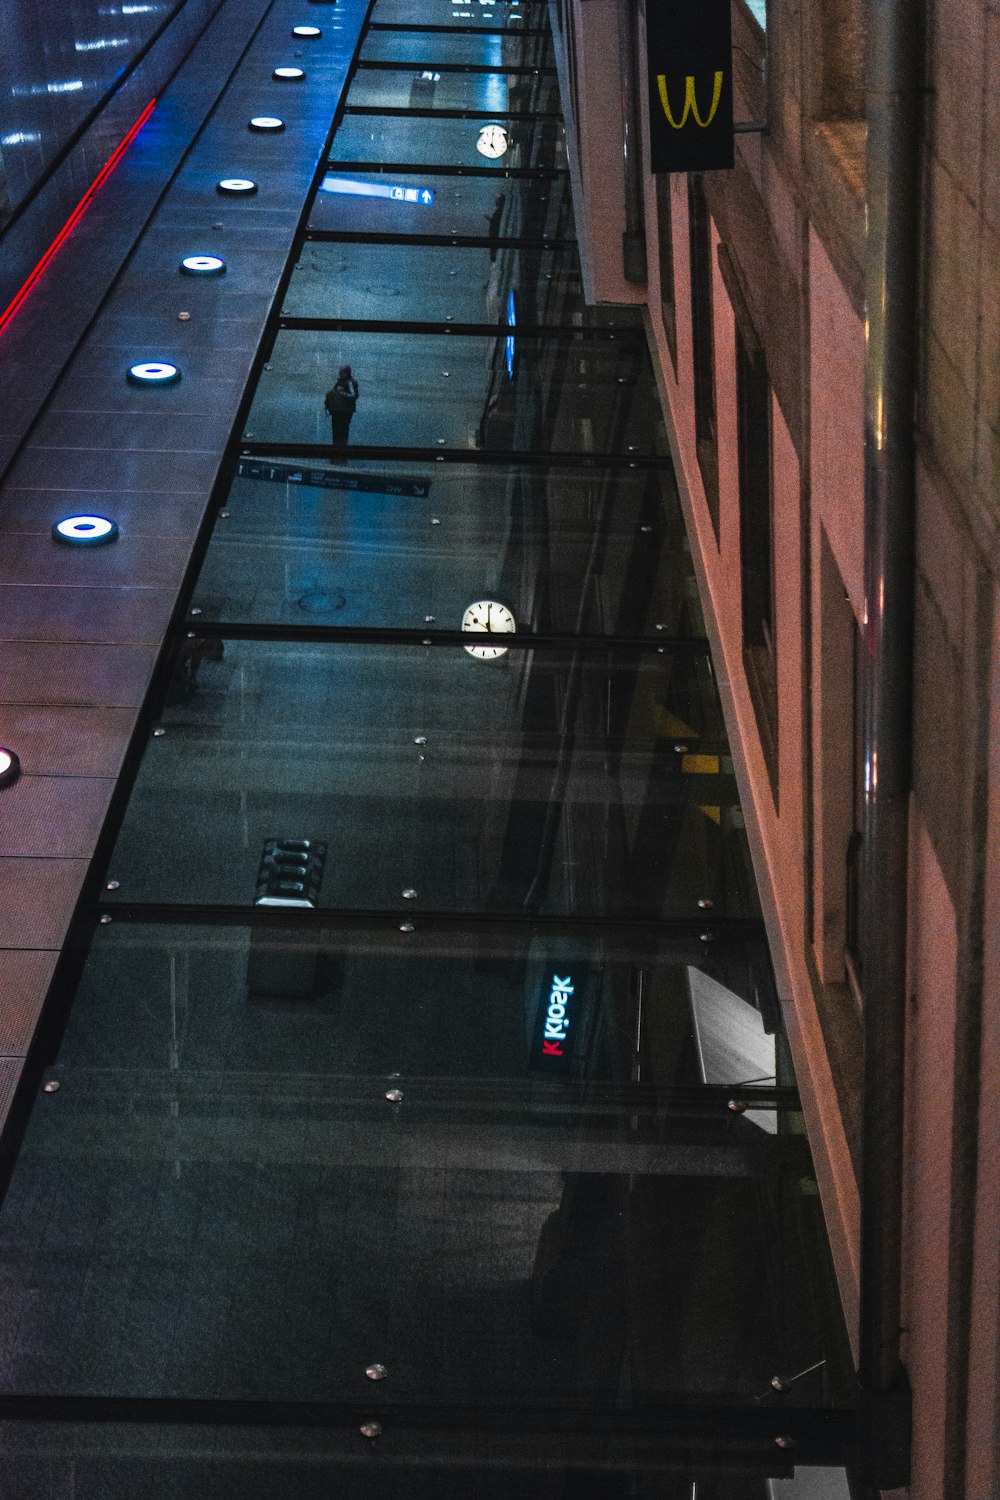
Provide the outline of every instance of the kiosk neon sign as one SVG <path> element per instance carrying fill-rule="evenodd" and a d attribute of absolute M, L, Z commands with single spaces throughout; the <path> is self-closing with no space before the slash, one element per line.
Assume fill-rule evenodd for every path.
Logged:
<path fill-rule="evenodd" d="M 561 1057 L 565 1055 L 563 1045 L 570 1031 L 569 1004 L 575 988 L 571 982 L 571 975 L 563 979 L 556 974 L 553 978 L 547 1007 L 544 1016 L 542 1051 L 543 1056 Z"/>
<path fill-rule="evenodd" d="M 566 960 L 558 959 L 559 969 L 546 965 L 542 972 L 540 993 L 535 987 L 537 980 L 532 982 L 534 1019 L 530 1042 L 529 1069 L 545 1074 L 569 1076 L 574 1070 L 574 1057 L 585 1044 L 592 966 L 581 959 Z"/>

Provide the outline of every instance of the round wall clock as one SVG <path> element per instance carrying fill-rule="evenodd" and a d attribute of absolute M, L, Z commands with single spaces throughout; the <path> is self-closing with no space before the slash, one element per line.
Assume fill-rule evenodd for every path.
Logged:
<path fill-rule="evenodd" d="M 502 157 L 508 149 L 509 141 L 507 130 L 500 124 L 487 124 L 480 130 L 476 144 L 478 152 L 489 159 L 496 159 Z"/>
<path fill-rule="evenodd" d="M 466 632 L 500 635 L 515 633 L 516 621 L 513 613 L 509 607 L 495 600 L 484 599 L 475 601 L 468 606 L 462 616 L 461 629 Z M 491 643 L 479 645 L 470 645 L 465 648 L 469 655 L 481 660 L 492 660 L 504 655 L 509 647 Z"/>

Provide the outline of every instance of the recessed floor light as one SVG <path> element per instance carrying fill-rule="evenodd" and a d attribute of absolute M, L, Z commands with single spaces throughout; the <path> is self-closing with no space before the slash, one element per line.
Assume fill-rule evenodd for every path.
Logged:
<path fill-rule="evenodd" d="M 184 258 L 180 264 L 180 269 L 182 273 L 193 276 L 217 276 L 223 274 L 226 270 L 226 262 L 219 257 L 208 255 L 193 255 Z"/>
<path fill-rule="evenodd" d="M 278 81 L 301 81 L 305 79 L 305 71 L 300 68 L 292 66 L 282 66 L 274 69 L 272 74 L 272 78 Z"/>
<path fill-rule="evenodd" d="M 321 37 L 322 33 L 319 27 L 308 25 L 298 25 L 292 28 L 292 36 L 299 38 L 315 39 Z"/>
<path fill-rule="evenodd" d="M 248 127 L 251 131 L 265 133 L 279 132 L 285 130 L 285 123 L 281 118 L 273 116 L 256 116 L 249 120 Z"/>
<path fill-rule="evenodd" d="M 108 518 L 96 515 L 73 515 L 54 523 L 52 530 L 53 539 L 62 543 L 78 546 L 92 546 L 113 542 L 119 536 L 119 526 Z"/>
<path fill-rule="evenodd" d="M 221 194 L 231 196 L 250 196 L 256 194 L 258 190 L 257 183 L 251 179 L 239 178 L 229 178 L 218 181 L 216 190 Z"/>
<path fill-rule="evenodd" d="M 20 764 L 19 759 L 15 752 L 5 747 L 0 747 L 0 788 L 13 784 L 17 779 L 20 773 Z"/>
<path fill-rule="evenodd" d="M 135 364 L 128 370 L 128 379 L 134 383 L 142 385 L 165 385 L 174 383 L 180 379 L 180 372 L 177 366 L 171 363 L 162 361 L 153 361 Z"/>

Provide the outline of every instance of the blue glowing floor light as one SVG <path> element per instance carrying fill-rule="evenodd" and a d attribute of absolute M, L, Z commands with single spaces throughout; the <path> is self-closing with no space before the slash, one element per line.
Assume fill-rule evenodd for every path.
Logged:
<path fill-rule="evenodd" d="M 149 361 L 136 364 L 129 368 L 127 379 L 134 384 L 149 387 L 163 386 L 176 383 L 180 378 L 180 370 L 176 365 L 165 361 Z"/>
<path fill-rule="evenodd" d="M 246 197 L 255 195 L 258 190 L 257 184 L 253 180 L 244 178 L 225 178 L 216 183 L 216 191 L 223 196 Z"/>
<path fill-rule="evenodd" d="M 52 529 L 52 536 L 54 540 L 66 545 L 90 547 L 106 544 L 115 541 L 119 534 L 118 524 L 106 517 L 92 514 L 68 516 L 54 523 Z"/>
<path fill-rule="evenodd" d="M 0 746 L 0 788 L 12 785 L 19 777 L 21 768 L 19 758 L 11 748 Z"/>
<path fill-rule="evenodd" d="M 218 256 L 196 254 L 184 258 L 181 262 L 179 268 L 182 274 L 193 276 L 218 276 L 224 274 L 226 270 L 226 262 Z"/>

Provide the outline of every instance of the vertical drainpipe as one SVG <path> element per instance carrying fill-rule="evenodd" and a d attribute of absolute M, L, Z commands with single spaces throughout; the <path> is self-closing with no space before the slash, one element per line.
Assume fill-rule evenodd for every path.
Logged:
<path fill-rule="evenodd" d="M 865 647 L 863 709 L 865 792 L 862 850 L 861 941 L 864 1018 L 863 1151 L 861 1198 L 861 1285 L 859 1347 L 862 1452 L 892 1471 L 871 1476 L 882 1488 L 905 1483 L 909 1444 L 909 1392 L 900 1356 L 908 851 L 908 816 L 911 781 L 912 692 L 914 600 L 916 330 L 918 297 L 918 189 L 923 7 L 918 0 L 869 0 L 868 8 L 865 437 Z"/>
<path fill-rule="evenodd" d="M 635 0 L 618 0 L 619 52 L 622 109 L 625 227 L 622 238 L 624 278 L 632 284 L 645 285 L 647 274 L 643 187 L 640 162 L 640 138 L 636 97 L 637 58 L 636 51 Z"/>

